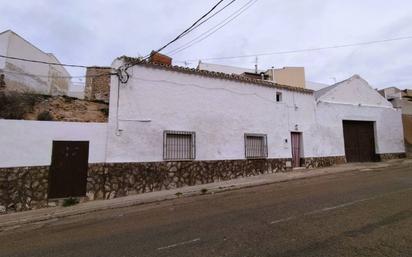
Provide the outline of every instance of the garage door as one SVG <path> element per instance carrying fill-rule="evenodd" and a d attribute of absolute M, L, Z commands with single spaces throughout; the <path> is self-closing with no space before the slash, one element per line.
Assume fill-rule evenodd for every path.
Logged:
<path fill-rule="evenodd" d="M 373 122 L 367 121 L 343 121 L 344 142 L 345 146 L 345 153 L 347 162 L 368 162 L 376 160 L 375 148 L 374 135 L 374 126 Z"/>

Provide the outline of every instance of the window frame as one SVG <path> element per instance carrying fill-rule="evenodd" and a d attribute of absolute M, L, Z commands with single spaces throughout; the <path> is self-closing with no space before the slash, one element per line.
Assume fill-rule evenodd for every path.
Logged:
<path fill-rule="evenodd" d="M 164 131 L 163 132 L 163 160 L 168 161 L 186 161 L 195 160 L 196 158 L 196 133 L 193 131 L 184 131 L 170 130 L 166 130 Z M 175 157 L 173 156 L 168 156 L 168 150 L 167 152 L 168 147 L 167 142 L 167 136 L 169 135 L 187 135 L 191 136 L 190 153 L 190 157 L 188 158 Z"/>
<path fill-rule="evenodd" d="M 277 91 L 275 94 L 275 100 L 277 103 L 281 103 L 283 100 L 283 93 L 281 91 Z"/>
<path fill-rule="evenodd" d="M 257 133 L 245 133 L 244 136 L 244 144 L 245 158 L 248 159 L 264 159 L 268 158 L 268 147 L 267 138 L 267 134 Z M 247 141 L 248 137 L 258 137 L 263 138 L 263 151 L 264 151 L 263 155 L 259 156 L 248 156 L 248 153 L 250 153 L 250 149 L 248 152 L 248 146 Z"/>

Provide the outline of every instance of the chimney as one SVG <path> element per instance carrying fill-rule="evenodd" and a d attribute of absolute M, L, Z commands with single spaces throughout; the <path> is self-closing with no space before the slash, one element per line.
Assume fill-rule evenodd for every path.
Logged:
<path fill-rule="evenodd" d="M 166 65 L 168 66 L 172 65 L 172 58 L 166 55 L 158 53 L 159 52 L 152 51 L 150 55 L 149 63 L 150 61 L 150 63 Z"/>
<path fill-rule="evenodd" d="M 101 67 L 93 66 L 91 67 L 87 67 L 86 74 L 86 78 L 84 95 L 85 99 L 90 100 L 98 100 L 106 102 L 109 102 L 110 87 L 110 83 L 111 75 L 109 75 L 111 71 L 111 67 Z"/>

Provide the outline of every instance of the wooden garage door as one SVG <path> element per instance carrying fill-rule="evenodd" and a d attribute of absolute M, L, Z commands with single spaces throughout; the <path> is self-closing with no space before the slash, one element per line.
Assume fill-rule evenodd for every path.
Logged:
<path fill-rule="evenodd" d="M 85 196 L 86 192 L 87 175 L 88 165 L 88 161 L 89 141 L 53 141 L 52 156 L 52 160 L 49 175 L 49 193 L 48 198 L 60 198 L 81 196 Z"/>
<path fill-rule="evenodd" d="M 373 122 L 365 121 L 343 121 L 344 142 L 345 146 L 345 152 L 346 158 L 348 162 L 368 162 L 376 160 L 375 148 L 374 135 L 374 126 Z"/>

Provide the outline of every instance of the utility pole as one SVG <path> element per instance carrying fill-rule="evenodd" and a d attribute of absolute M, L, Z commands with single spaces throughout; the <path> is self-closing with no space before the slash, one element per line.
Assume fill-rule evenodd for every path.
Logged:
<path fill-rule="evenodd" d="M 255 60 L 255 72 L 257 75 L 258 71 L 258 58 L 256 55 Z"/>

